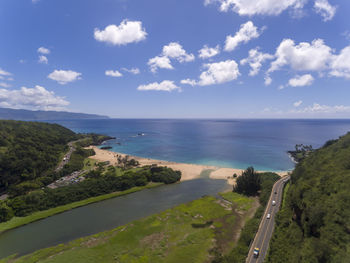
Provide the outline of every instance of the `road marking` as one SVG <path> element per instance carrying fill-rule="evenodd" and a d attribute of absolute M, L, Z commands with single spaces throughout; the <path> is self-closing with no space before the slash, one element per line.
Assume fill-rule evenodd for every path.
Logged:
<path fill-rule="evenodd" d="M 275 196 L 274 192 L 277 192 L 277 197 L 278 195 L 280 200 L 283 196 L 279 193 L 281 192 L 279 188 L 284 185 L 284 180 L 287 178 L 282 178 L 274 184 L 269 200 L 262 219 L 259 225 L 259 227 L 252 244 L 248 253 L 248 257 L 246 261 L 248 263 L 250 263 L 253 255 L 253 251 L 256 246 L 256 243 L 258 243 L 258 236 L 263 233 L 258 233 L 262 231 L 262 227 L 264 226 L 266 218 L 266 215 L 271 208 L 272 204 L 271 199 L 272 201 L 274 194 Z M 269 227 L 271 220 L 272 222 L 272 216 L 271 219 L 267 224 L 267 228 L 265 228 L 265 234 L 262 242 L 260 248 L 262 252 L 261 253 L 262 255 L 263 251 L 262 249 L 265 242 L 266 237 Z M 280 208 L 279 207 L 281 204 L 281 199 L 278 203 L 278 207 L 276 201 L 276 207 Z M 274 206 L 272 209 L 271 215 L 273 211 L 274 213 L 276 209 Z M 257 260 L 260 261 L 261 258 Z M 288 179 L 289 181 L 289 177 L 287 177 Z M 273 219 L 274 221 L 274 216 Z"/>

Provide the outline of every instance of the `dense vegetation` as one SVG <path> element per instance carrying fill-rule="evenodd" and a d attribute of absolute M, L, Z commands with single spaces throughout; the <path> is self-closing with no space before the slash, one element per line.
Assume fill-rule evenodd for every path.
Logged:
<path fill-rule="evenodd" d="M 302 161 L 305 158 L 314 150 L 312 146 L 313 145 L 309 145 L 297 144 L 296 143 L 295 148 L 293 151 L 288 151 L 288 153 L 296 163 L 298 163 Z M 332 143 L 332 141 L 330 141 L 326 143 Z"/>
<path fill-rule="evenodd" d="M 260 221 L 265 209 L 265 207 L 269 199 L 274 183 L 280 178 L 277 174 L 268 172 L 264 173 L 258 173 L 254 171 L 253 167 L 248 167 L 237 180 L 237 186 L 234 187 L 234 191 L 246 193 L 247 196 L 259 194 L 259 201 L 261 205 L 257 210 L 254 215 L 254 217 L 247 221 L 241 233 L 240 238 L 237 244 L 228 255 L 219 255 L 214 259 L 213 263 L 241 263 L 245 262 L 249 250 L 249 246 L 253 239 L 258 229 Z M 251 182 L 255 187 L 251 187 L 247 182 Z M 252 189 L 260 189 L 256 192 L 252 192 Z M 243 178 L 241 179 L 238 181 L 239 178 Z"/>
<path fill-rule="evenodd" d="M 67 142 L 75 140 L 79 137 L 75 133 L 68 129 L 56 124 L 51 124 L 35 122 L 5 121 L 1 119 L 0 124 L 0 193 L 5 191 L 11 186 L 31 181 L 31 183 L 40 183 L 46 172 L 51 171 L 56 167 L 62 154 L 68 149 Z"/>
<path fill-rule="evenodd" d="M 350 258 L 350 193 L 349 189 L 350 183 L 350 133 L 337 140 L 332 140 L 326 143 L 322 148 L 315 151 L 298 164 L 291 177 L 291 182 L 283 208 L 279 213 L 276 220 L 277 225 L 270 246 L 270 250 L 267 261 L 275 263 L 280 262 L 349 262 Z"/>
<path fill-rule="evenodd" d="M 34 212 L 44 210 L 93 197 L 118 191 L 123 191 L 136 186 L 144 186 L 150 182 L 160 182 L 168 184 L 179 181 L 181 177 L 181 172 L 165 167 L 145 167 L 134 171 L 130 170 L 119 176 L 107 172 L 104 176 L 100 170 L 92 171 L 85 177 L 89 178 L 79 183 L 74 184 L 67 186 L 54 189 L 46 188 L 30 192 L 30 193 L 16 197 L 0 203 L 0 222 L 4 222 L 10 219 L 14 216 L 21 217 L 26 216 Z"/>
<path fill-rule="evenodd" d="M 54 121 L 58 120 L 93 119 L 107 119 L 110 117 L 92 114 L 77 113 L 58 111 L 35 111 L 19 109 L 0 108 L 0 119 L 12 120 L 16 120 L 43 121 L 54 120 Z"/>

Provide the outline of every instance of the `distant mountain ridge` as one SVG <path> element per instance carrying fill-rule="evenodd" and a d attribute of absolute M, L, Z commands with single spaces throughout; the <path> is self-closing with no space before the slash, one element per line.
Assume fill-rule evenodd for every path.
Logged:
<path fill-rule="evenodd" d="M 19 109 L 0 108 L 0 119 L 11 120 L 57 120 L 80 119 L 109 119 L 109 117 L 107 116 L 92 114 L 78 113 L 59 111 L 35 111 Z"/>

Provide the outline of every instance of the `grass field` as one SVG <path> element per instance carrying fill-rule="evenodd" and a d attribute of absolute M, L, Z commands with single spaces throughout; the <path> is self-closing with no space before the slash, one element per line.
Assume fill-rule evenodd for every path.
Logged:
<path fill-rule="evenodd" d="M 23 217 L 15 217 L 8 221 L 0 224 L 0 233 L 26 224 L 60 213 L 75 208 L 86 205 L 92 203 L 102 201 L 111 198 L 128 194 L 145 189 L 156 187 L 163 184 L 159 183 L 149 183 L 148 185 L 139 187 L 134 187 L 125 191 L 117 192 L 90 198 L 65 205 L 46 210 L 33 213 L 33 214 Z"/>
<path fill-rule="evenodd" d="M 194 262 L 208 262 L 217 250 L 230 250 L 234 245 L 233 239 L 234 231 L 239 231 L 235 228 L 237 209 L 246 209 L 246 204 L 252 201 L 247 198 L 230 194 L 225 195 L 233 201 L 238 200 L 232 207 L 226 203 L 215 198 L 207 196 L 189 203 L 181 205 L 157 214 L 130 223 L 112 230 L 99 233 L 95 235 L 78 239 L 69 243 L 37 251 L 32 254 L 16 259 L 7 258 L 0 261 L 4 263 L 13 262 L 20 263 L 43 262 L 48 263 L 73 262 L 77 263 L 102 262 L 121 262 L 125 263 L 148 262 Z"/>
<path fill-rule="evenodd" d="M 254 201 L 254 199 L 246 197 L 237 193 L 230 191 L 231 192 L 219 193 L 219 194 L 222 198 L 234 204 L 241 210 L 247 211 L 251 208 Z"/>

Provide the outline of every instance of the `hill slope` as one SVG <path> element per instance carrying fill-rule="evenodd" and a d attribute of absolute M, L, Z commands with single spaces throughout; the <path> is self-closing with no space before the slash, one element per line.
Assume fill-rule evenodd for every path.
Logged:
<path fill-rule="evenodd" d="M 311 154 L 300 163 L 297 166 L 291 177 L 291 184 L 286 196 L 285 204 L 276 221 L 277 225 L 270 247 L 270 252 L 267 262 L 349 262 L 350 258 L 350 132 L 337 140 L 328 141 L 321 149 L 317 150 Z"/>
<path fill-rule="evenodd" d="M 10 186 L 26 181 L 33 180 L 39 177 L 45 172 L 56 167 L 63 152 L 67 150 L 67 143 L 78 138 L 76 134 L 70 130 L 59 125 L 53 124 L 34 122 L 8 121 L 0 120 L 0 191 L 6 191 Z"/>
<path fill-rule="evenodd" d="M 70 112 L 52 111 L 34 111 L 18 109 L 0 108 L 0 119 L 11 120 L 54 120 L 77 119 L 106 119 L 110 117 L 98 115 L 93 114 L 75 113 Z"/>

